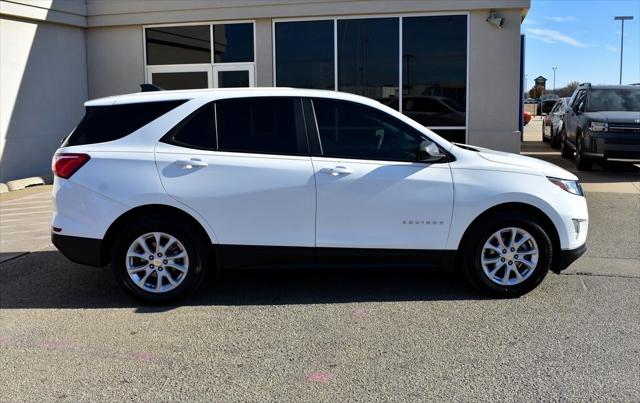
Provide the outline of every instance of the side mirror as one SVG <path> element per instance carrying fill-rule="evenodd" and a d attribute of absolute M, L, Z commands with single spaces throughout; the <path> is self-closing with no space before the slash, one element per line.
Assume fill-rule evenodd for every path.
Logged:
<path fill-rule="evenodd" d="M 436 162 L 443 159 L 447 156 L 439 151 L 440 150 L 436 144 L 432 142 L 428 141 L 423 141 L 419 147 L 417 158 L 419 162 Z"/>

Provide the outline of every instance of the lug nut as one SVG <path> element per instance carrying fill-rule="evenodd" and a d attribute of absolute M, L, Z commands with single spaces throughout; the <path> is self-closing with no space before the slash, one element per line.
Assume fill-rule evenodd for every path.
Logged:
<path fill-rule="evenodd" d="M 152 256 L 151 254 L 149 257 L 149 260 L 153 260 L 154 258 L 153 254 Z"/>
<path fill-rule="evenodd" d="M 151 264 L 148 266 L 152 269 L 155 267 L 153 266 L 155 265 Z"/>
<path fill-rule="evenodd" d="M 158 271 L 163 271 L 163 269 L 164 268 L 160 267 L 159 266 Z"/>
<path fill-rule="evenodd" d="M 502 251 L 503 254 L 507 253 L 507 251 L 508 250 L 504 249 Z"/>
<path fill-rule="evenodd" d="M 509 261 L 508 264 L 511 265 L 514 263 L 511 261 Z"/>
<path fill-rule="evenodd" d="M 158 257 L 162 257 L 162 253 L 158 253 Z"/>
<path fill-rule="evenodd" d="M 513 252 L 516 250 L 513 248 L 511 248 L 510 251 Z"/>
<path fill-rule="evenodd" d="M 163 260 L 163 264 L 167 264 L 169 262 L 167 260 Z"/>
<path fill-rule="evenodd" d="M 501 258 L 501 262 L 505 262 L 505 258 Z"/>
<path fill-rule="evenodd" d="M 519 256 L 517 254 L 513 257 L 516 259 L 518 259 Z"/>

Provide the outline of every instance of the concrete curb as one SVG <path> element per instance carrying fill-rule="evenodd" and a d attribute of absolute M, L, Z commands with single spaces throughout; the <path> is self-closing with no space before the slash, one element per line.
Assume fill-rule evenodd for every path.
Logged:
<path fill-rule="evenodd" d="M 0 183 L 0 193 L 4 193 L 9 192 L 9 189 L 7 185 L 3 183 Z"/>
<path fill-rule="evenodd" d="M 6 185 L 9 191 L 13 191 L 23 189 L 30 186 L 43 185 L 45 184 L 45 180 L 41 177 L 29 177 L 31 178 L 26 178 L 7 182 Z"/>

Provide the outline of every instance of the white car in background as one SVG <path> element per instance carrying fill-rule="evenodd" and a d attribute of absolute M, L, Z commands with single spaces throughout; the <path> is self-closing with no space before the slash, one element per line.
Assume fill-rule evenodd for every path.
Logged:
<path fill-rule="evenodd" d="M 405 267 L 444 268 L 463 271 L 471 282 L 484 291 L 501 296 L 518 296 L 533 290 L 550 270 L 559 272 L 584 253 L 588 219 L 586 200 L 575 175 L 537 159 L 450 143 L 399 112 L 370 99 L 340 92 L 273 88 L 146 92 L 87 101 L 85 117 L 59 148 L 53 159 L 55 210 L 52 222 L 52 241 L 72 261 L 100 267 L 110 263 L 120 283 L 134 296 L 148 303 L 167 303 L 196 290 L 206 271 L 250 267 Z"/>

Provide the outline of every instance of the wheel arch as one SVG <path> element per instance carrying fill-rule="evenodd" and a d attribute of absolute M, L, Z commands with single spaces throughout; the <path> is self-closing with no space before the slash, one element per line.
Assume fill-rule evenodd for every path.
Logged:
<path fill-rule="evenodd" d="M 105 264 L 109 262 L 113 245 L 115 238 L 128 223 L 137 218 L 157 214 L 167 215 L 180 218 L 186 222 L 196 230 L 198 235 L 209 243 L 213 243 L 212 239 L 202 224 L 189 213 L 176 207 L 162 204 L 150 204 L 135 207 L 127 211 L 118 217 L 110 226 L 106 232 L 102 244 L 102 259 Z"/>
<path fill-rule="evenodd" d="M 512 212 L 518 212 L 531 215 L 537 219 L 545 231 L 549 236 L 551 240 L 553 249 L 552 263 L 552 267 L 556 267 L 559 260 L 559 252 L 561 248 L 560 237 L 557 229 L 550 217 L 539 208 L 530 204 L 519 202 L 508 202 L 492 206 L 481 213 L 476 217 L 466 229 L 462 237 L 458 246 L 458 250 L 456 262 L 456 267 L 461 267 L 463 252 L 469 239 L 470 235 L 476 227 L 484 221 L 488 217 L 494 214 L 503 214 L 507 211 Z"/>

